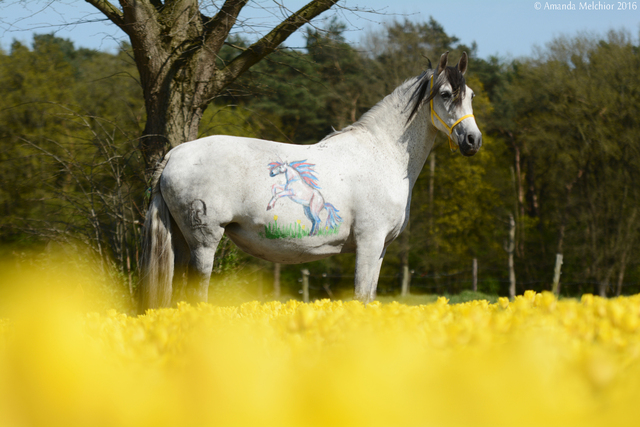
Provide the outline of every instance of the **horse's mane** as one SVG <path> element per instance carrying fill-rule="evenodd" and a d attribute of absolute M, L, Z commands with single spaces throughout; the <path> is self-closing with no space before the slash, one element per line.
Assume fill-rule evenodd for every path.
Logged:
<path fill-rule="evenodd" d="M 295 169 L 299 173 L 301 177 L 307 184 L 316 189 L 320 189 L 317 183 L 318 178 L 314 175 L 315 171 L 314 170 L 315 164 L 306 163 L 306 159 L 304 160 L 292 162 L 288 164 Z"/>
<path fill-rule="evenodd" d="M 424 71 L 421 75 L 407 80 L 360 117 L 357 121 L 341 130 L 332 132 L 322 140 L 325 140 L 339 134 L 360 128 L 369 128 L 376 123 L 376 115 L 379 110 L 393 106 L 398 105 L 400 101 L 405 101 L 409 92 L 411 94 L 406 102 L 405 109 L 410 108 L 411 110 L 406 122 L 408 125 L 421 107 L 432 99 L 438 94 L 441 87 L 447 80 L 451 86 L 454 97 L 454 102 L 457 106 L 461 103 L 466 91 L 466 84 L 464 76 L 457 67 L 447 66 L 444 71 L 435 80 L 433 88 L 429 89 L 431 76 L 436 72 L 432 69 Z"/>
<path fill-rule="evenodd" d="M 317 185 L 318 178 L 314 175 L 315 171 L 314 170 L 315 164 L 306 163 L 306 158 L 305 160 L 295 161 L 288 164 L 290 166 L 298 172 L 301 177 L 304 181 L 306 183 L 313 188 L 318 189 L 322 189 Z M 276 162 L 269 163 L 270 171 L 284 164 L 283 162 Z"/>

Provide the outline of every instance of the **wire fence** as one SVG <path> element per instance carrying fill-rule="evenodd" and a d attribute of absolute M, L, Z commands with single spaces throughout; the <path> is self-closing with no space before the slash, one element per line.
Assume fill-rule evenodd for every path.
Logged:
<path fill-rule="evenodd" d="M 410 292 L 421 294 L 454 294 L 473 289 L 473 279 L 469 278 L 472 273 L 471 269 L 446 273 L 412 274 L 410 284 Z M 320 294 L 352 287 L 355 275 L 351 274 L 309 273 L 308 278 L 310 291 Z M 586 293 L 596 293 L 600 283 L 592 280 L 569 281 L 561 281 L 561 296 L 576 296 Z M 510 282 L 508 278 L 495 277 L 477 278 L 477 290 L 485 293 L 501 295 L 507 295 Z M 401 292 L 402 274 L 380 275 L 378 283 L 378 295 L 395 295 Z M 551 290 L 552 282 L 547 279 L 516 280 L 516 291 L 520 294 L 529 289 L 538 291 Z M 634 294 L 640 292 L 640 281 L 629 281 L 621 284 L 621 295 Z M 614 295 L 619 284 L 611 283 L 608 288 L 608 295 Z M 297 279 L 299 292 L 302 293 L 301 286 L 303 280 L 302 275 Z"/>
<path fill-rule="evenodd" d="M 311 300 L 327 298 L 350 298 L 353 294 L 355 275 L 338 271 L 324 271 L 312 265 L 300 266 L 288 266 L 286 274 L 282 274 L 278 295 Z M 474 291 L 473 268 L 452 271 L 425 273 L 411 270 L 409 293 L 413 295 L 455 295 L 465 291 Z M 245 270 L 235 276 L 235 284 L 236 290 L 243 293 L 248 297 L 252 295 L 260 299 L 277 297 L 275 290 L 272 264 L 266 263 L 259 267 Z M 505 269 L 498 266 L 486 266 L 477 270 L 476 281 L 476 290 L 484 294 L 498 296 L 509 296 L 510 280 L 505 276 Z M 594 280 L 577 280 L 568 274 L 560 279 L 560 296 L 565 297 L 579 297 L 584 293 L 598 294 L 601 283 Z M 381 296 L 399 296 L 402 290 L 402 275 L 399 271 L 395 274 L 388 274 L 388 269 L 379 276 L 377 294 Z M 516 280 L 516 295 L 522 295 L 525 290 L 544 291 L 551 291 L 552 285 L 551 274 L 544 278 L 536 277 Z M 640 280 L 628 280 L 619 286 L 617 282 L 609 284 L 606 291 L 607 296 L 640 294 Z M 219 286 L 213 286 L 212 291 L 219 292 Z M 636 279 L 636 275 L 630 274 L 630 279 Z M 540 270 L 540 276 L 544 275 L 545 271 Z"/>

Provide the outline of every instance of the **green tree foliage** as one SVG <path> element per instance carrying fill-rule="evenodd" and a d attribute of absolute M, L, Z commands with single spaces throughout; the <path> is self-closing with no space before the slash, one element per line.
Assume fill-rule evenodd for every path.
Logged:
<path fill-rule="evenodd" d="M 509 102 L 514 108 L 514 140 L 522 150 L 522 176 L 526 189 L 523 203 L 528 220 L 521 265 L 526 270 L 541 269 L 550 274 L 553 255 L 557 252 L 565 255 L 564 277 L 566 281 L 584 284 L 582 291 L 597 290 L 601 295 L 618 291 L 613 282 L 622 282 L 627 270 L 638 271 L 633 249 L 638 238 L 637 211 L 639 192 L 633 182 L 638 179 L 640 155 L 637 142 L 639 128 L 638 111 L 640 88 L 637 71 L 639 65 L 638 48 L 624 32 L 611 32 L 602 40 L 583 36 L 557 39 L 537 57 L 514 65 Z"/>
<path fill-rule="evenodd" d="M 9 54 L 2 53 L 0 65 L 0 166 L 4 178 L 0 196 L 3 211 L 0 228 L 4 251 L 10 250 L 14 252 L 28 242 L 35 244 L 56 241 L 74 244 L 80 242 L 91 251 L 81 251 L 95 267 L 121 275 L 128 286 L 127 293 L 132 294 L 138 248 L 139 221 L 144 204 L 144 182 L 139 172 L 142 167 L 140 156 L 135 147 L 143 108 L 140 90 L 134 78 L 135 70 L 130 63 L 124 45 L 122 53 L 115 55 L 82 49 L 76 51 L 71 42 L 51 35 L 34 36 L 32 50 L 15 41 Z"/>
<path fill-rule="evenodd" d="M 283 47 L 253 67 L 234 84 L 216 104 L 215 110 L 223 106 L 233 105 L 237 110 L 243 110 L 248 126 L 252 127 L 251 136 L 297 144 L 308 144 L 317 142 L 335 129 L 340 129 L 351 123 L 371 106 L 371 102 L 361 101 L 361 96 L 368 93 L 363 89 L 369 79 L 365 71 L 369 61 L 345 41 L 342 35 L 345 26 L 333 20 L 325 30 L 309 30 L 306 35 L 306 53 Z M 232 44 L 236 49 L 229 47 L 223 50 L 223 61 L 231 60 L 246 43 L 236 38 Z"/>
<path fill-rule="evenodd" d="M 471 55 L 467 84 L 475 91 L 474 114 L 483 134 L 483 149 L 470 159 L 451 152 L 442 134 L 414 189 L 410 228 L 387 251 L 379 285 L 380 293 L 398 294 L 405 264 L 412 270 L 411 293 L 456 292 L 470 288 L 472 258 L 479 261 L 479 291 L 507 294 L 508 278 L 506 245 L 509 215 L 516 219 L 515 259 L 517 291 L 550 289 L 556 252 L 564 254 L 562 293 L 597 292 L 607 294 L 637 292 L 640 267 L 634 248 L 639 241 L 638 215 L 640 156 L 638 149 L 640 91 L 638 47 L 629 35 L 615 31 L 602 38 L 580 36 L 558 39 L 534 57 L 509 63 L 494 57 L 485 60 L 475 57 L 475 46 L 465 46 L 433 19 L 423 24 L 400 20 L 388 23 L 383 31 L 368 35 L 364 52 L 356 50 L 343 39 L 344 25 L 334 20 L 324 29 L 306 32 L 306 52 L 282 47 L 236 80 L 204 112 L 198 136 L 217 134 L 239 135 L 300 144 L 315 143 L 332 131 L 349 125 L 406 79 L 419 74 L 447 49 L 454 60 L 465 50 Z M 140 221 L 145 203 L 144 162 L 136 149 L 146 118 L 137 72 L 127 45 L 115 54 L 74 48 L 72 42 L 49 35 L 39 35 L 29 47 L 16 42 L 9 52 L 0 52 L 0 170 L 4 180 L 0 192 L 0 238 L 5 248 L 15 249 L 16 242 L 81 241 L 89 245 L 101 266 L 117 273 L 129 294 L 134 290 Z M 220 245 L 215 273 L 236 272 L 236 281 L 222 280 L 219 295 L 241 286 L 249 299 L 270 293 L 272 265 L 243 256 L 228 240 Z M 309 264 L 312 298 L 352 296 L 354 256 L 344 255 Z M 282 293 L 297 296 L 301 266 L 282 266 Z M 220 50 L 219 67 L 234 60 L 248 44 L 236 36 Z"/>

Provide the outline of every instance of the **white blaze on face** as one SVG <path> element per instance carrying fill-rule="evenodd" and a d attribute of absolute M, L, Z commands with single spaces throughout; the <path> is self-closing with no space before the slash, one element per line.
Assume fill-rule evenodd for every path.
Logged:
<path fill-rule="evenodd" d="M 456 109 L 455 114 L 456 117 L 463 117 L 466 115 L 473 115 L 472 100 L 475 94 L 472 89 L 467 86 L 465 96 L 462 101 L 459 107 Z M 481 135 L 480 130 L 476 122 L 475 117 L 469 117 L 458 124 L 454 130 L 454 134 L 459 126 L 463 132 L 460 133 L 471 133 Z"/>

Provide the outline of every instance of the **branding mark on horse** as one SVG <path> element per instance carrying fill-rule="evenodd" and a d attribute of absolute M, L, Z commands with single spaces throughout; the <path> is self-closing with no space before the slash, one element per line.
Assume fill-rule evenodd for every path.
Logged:
<path fill-rule="evenodd" d="M 200 199 L 196 199 L 192 201 L 189 212 L 189 218 L 192 228 L 197 229 L 206 227 L 202 217 L 206 216 L 206 205 L 204 201 Z"/>

